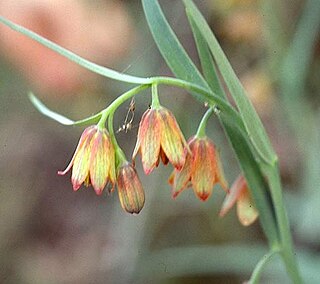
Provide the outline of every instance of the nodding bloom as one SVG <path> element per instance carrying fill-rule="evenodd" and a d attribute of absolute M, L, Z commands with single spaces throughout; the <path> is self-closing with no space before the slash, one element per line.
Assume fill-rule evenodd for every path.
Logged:
<path fill-rule="evenodd" d="M 127 212 L 133 214 L 133 213 L 138 214 L 142 210 L 145 201 L 145 197 L 143 188 L 136 171 L 132 164 L 126 162 L 121 166 L 120 166 L 117 172 L 117 186 L 120 202 L 123 209 Z"/>
<path fill-rule="evenodd" d="M 236 202 L 237 204 L 237 213 L 240 223 L 245 226 L 249 226 L 256 220 L 258 216 L 258 212 L 254 204 L 249 191 L 245 178 L 241 174 L 233 184 L 223 203 L 222 208 L 220 212 L 220 216 L 222 217 L 233 207 Z"/>
<path fill-rule="evenodd" d="M 143 167 L 146 174 L 148 174 L 152 172 L 154 168 L 158 166 L 160 159 L 166 164 L 169 162 L 177 169 L 181 169 L 185 161 L 184 147 L 186 146 L 186 142 L 174 116 L 169 110 L 163 107 L 153 108 L 149 109 L 143 114 L 139 127 L 137 142 L 133 154 L 133 160 L 139 151 L 141 154 Z"/>
<path fill-rule="evenodd" d="M 199 199 L 203 201 L 207 200 L 212 193 L 213 187 L 216 183 L 220 183 L 220 184 L 224 190 L 228 191 L 227 187 L 228 187 L 227 183 L 224 177 L 222 166 L 220 160 L 219 154 L 211 140 L 205 136 L 200 138 L 195 136 L 190 139 L 188 143 L 190 150 L 186 155 L 186 161 L 183 167 L 180 171 L 176 169 L 173 171 L 169 179 L 169 183 L 172 185 L 174 198 L 187 187 L 192 186 L 194 192 Z"/>
<path fill-rule="evenodd" d="M 77 191 L 83 183 L 87 186 L 91 184 L 97 194 L 100 195 L 108 182 L 110 182 L 113 188 L 116 179 L 115 170 L 115 151 L 109 135 L 106 129 L 101 129 L 96 126 L 90 126 L 84 130 L 71 161 L 65 170 L 57 172 L 60 175 L 64 175 L 72 168 L 71 180 L 74 191 Z"/>

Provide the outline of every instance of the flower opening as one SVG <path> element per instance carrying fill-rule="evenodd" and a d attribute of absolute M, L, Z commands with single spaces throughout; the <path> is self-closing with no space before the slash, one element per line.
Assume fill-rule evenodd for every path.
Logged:
<path fill-rule="evenodd" d="M 120 202 L 123 209 L 127 212 L 133 214 L 133 213 L 138 214 L 142 210 L 145 201 L 145 197 L 143 188 L 136 171 L 132 164 L 126 162 L 118 169 L 117 176 L 117 186 Z"/>

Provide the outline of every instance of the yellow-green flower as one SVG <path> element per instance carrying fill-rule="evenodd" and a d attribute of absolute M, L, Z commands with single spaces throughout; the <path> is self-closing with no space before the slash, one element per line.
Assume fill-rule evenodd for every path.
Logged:
<path fill-rule="evenodd" d="M 190 152 L 187 152 L 185 164 L 180 171 L 176 169 L 173 171 L 169 179 L 169 183 L 172 185 L 174 198 L 182 191 L 189 186 L 193 188 L 194 192 L 199 199 L 203 201 L 207 200 L 211 194 L 215 184 L 218 183 L 227 191 L 228 186 L 224 176 L 218 152 L 213 143 L 208 137 L 204 136 L 205 137 L 192 137 L 188 142 Z"/>
<path fill-rule="evenodd" d="M 233 207 L 236 202 L 237 204 L 237 213 L 240 223 L 245 226 L 249 226 L 251 224 L 256 220 L 258 216 L 258 212 L 254 204 L 248 189 L 247 183 L 244 177 L 240 175 L 233 184 L 223 203 L 220 213 L 221 218 Z"/>
<path fill-rule="evenodd" d="M 120 202 L 123 209 L 127 212 L 133 214 L 133 213 L 138 214 L 142 210 L 145 201 L 145 197 L 143 188 L 136 171 L 132 164 L 126 162 L 117 170 L 117 186 Z"/>
<path fill-rule="evenodd" d="M 115 170 L 115 151 L 109 135 L 106 129 L 101 129 L 96 126 L 90 126 L 84 130 L 72 159 L 66 169 L 57 173 L 60 175 L 64 175 L 72 168 L 71 180 L 74 191 L 78 190 L 83 183 L 87 186 L 91 184 L 97 194 L 100 195 L 108 182 L 110 182 L 113 188 L 116 179 Z"/>
<path fill-rule="evenodd" d="M 160 157 L 165 165 L 169 162 L 177 169 L 181 169 L 185 161 L 184 147 L 186 146 L 186 142 L 174 116 L 169 110 L 163 107 L 160 107 L 148 110 L 144 113 L 139 126 L 137 142 L 133 154 L 133 160 L 139 151 L 141 154 L 143 167 L 146 174 L 151 173 L 154 168 L 159 165 Z"/>

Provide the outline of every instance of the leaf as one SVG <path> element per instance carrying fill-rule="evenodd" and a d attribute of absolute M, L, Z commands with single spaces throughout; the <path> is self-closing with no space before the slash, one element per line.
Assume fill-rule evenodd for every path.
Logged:
<path fill-rule="evenodd" d="M 76 121 L 74 121 L 55 112 L 49 109 L 31 92 L 30 91 L 28 95 L 30 100 L 37 110 L 45 116 L 46 116 L 64 125 L 87 125 L 94 124 L 98 122 L 101 116 L 101 112 L 99 113 L 84 119 Z"/>
<path fill-rule="evenodd" d="M 175 75 L 179 78 L 187 81 L 193 83 L 195 83 L 207 89 L 210 88 L 180 43 L 175 34 L 169 25 L 159 5 L 158 1 L 154 0 L 142 0 L 143 7 L 150 30 L 157 45 L 163 57 L 170 68 Z"/>
<path fill-rule="evenodd" d="M 213 91 L 227 102 L 227 99 L 219 78 L 216 67 L 213 60 L 207 43 L 204 39 L 198 28 L 195 24 L 193 20 L 187 12 L 187 15 L 190 23 L 195 40 L 200 60 L 203 73 L 206 79 L 208 84 Z"/>
<path fill-rule="evenodd" d="M 137 77 L 121 73 L 105 67 L 99 65 L 89 61 L 76 54 L 41 36 L 36 33 L 29 30 L 21 26 L 16 24 L 1 16 L 0 17 L 0 22 L 6 25 L 12 29 L 36 41 L 54 51 L 74 62 L 83 67 L 93 72 L 112 79 L 129 83 L 138 84 L 150 84 L 151 80 L 148 78 Z"/>
<path fill-rule="evenodd" d="M 191 0 L 183 0 L 188 13 L 192 19 L 209 46 L 210 50 L 226 84 L 232 96 L 236 103 L 245 125 L 247 131 L 252 142 L 260 156 L 263 160 L 270 164 L 274 164 L 277 159 L 277 157 L 273 149 L 260 119 L 253 107 L 250 101 L 247 97 L 244 89 L 231 66 L 219 44 L 203 16 Z"/>

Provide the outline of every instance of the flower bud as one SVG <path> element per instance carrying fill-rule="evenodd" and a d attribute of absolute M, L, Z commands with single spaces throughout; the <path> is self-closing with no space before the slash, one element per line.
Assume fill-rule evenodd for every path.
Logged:
<path fill-rule="evenodd" d="M 127 162 L 118 169 L 117 178 L 117 185 L 120 202 L 123 209 L 127 212 L 133 214 L 133 213 L 138 214 L 142 209 L 144 205 L 145 199 L 144 191 L 141 183 L 135 169 L 132 165 Z"/>

